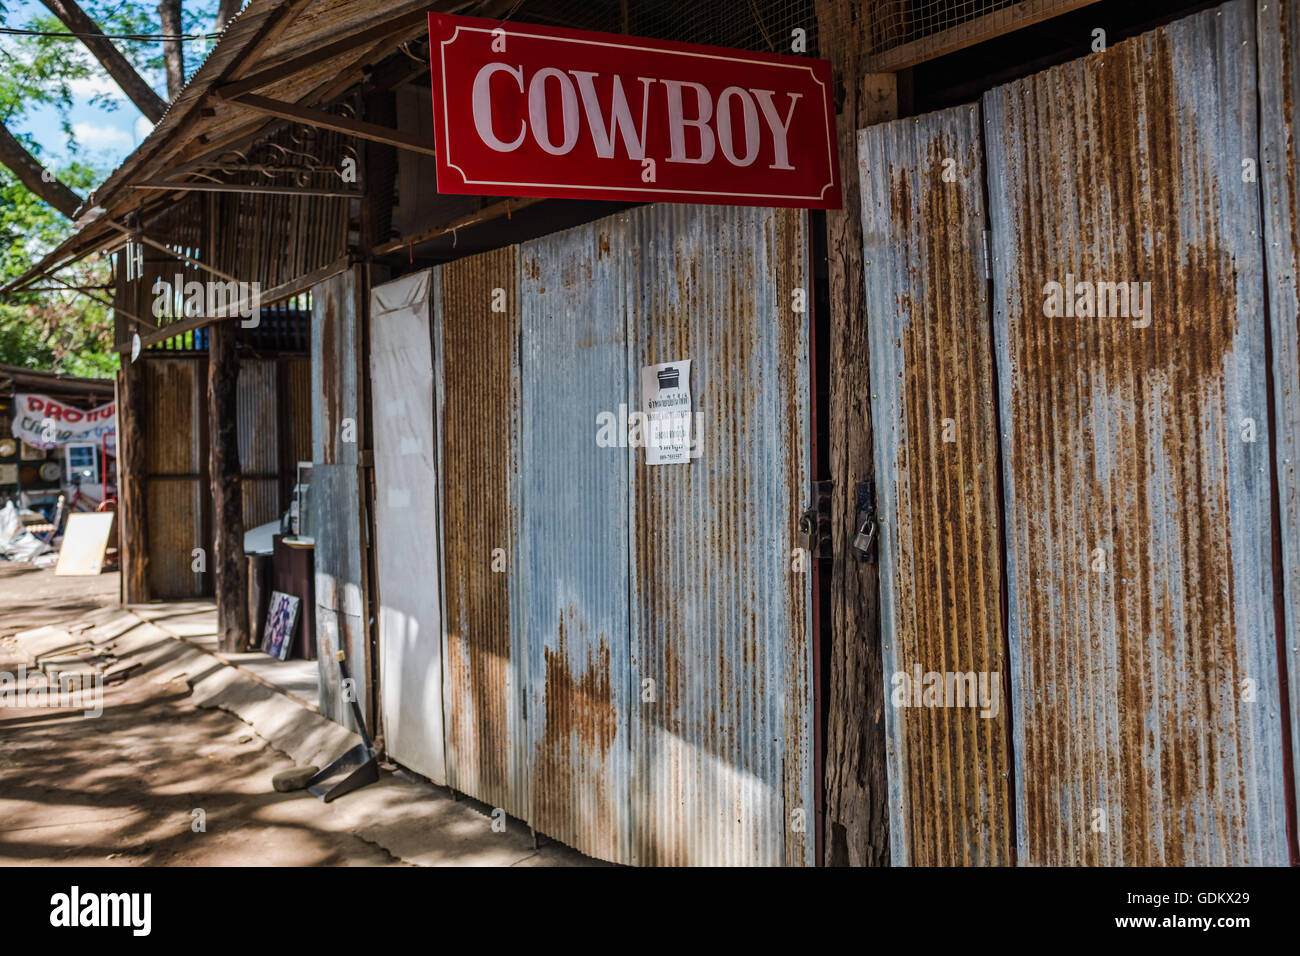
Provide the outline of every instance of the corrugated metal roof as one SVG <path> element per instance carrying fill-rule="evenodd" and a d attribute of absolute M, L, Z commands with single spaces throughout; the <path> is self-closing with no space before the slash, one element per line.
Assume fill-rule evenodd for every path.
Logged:
<path fill-rule="evenodd" d="M 1257 142 L 1254 3 L 1237 0 L 989 93 L 984 97 L 1006 492 L 1010 637 L 1014 672 L 1017 826 L 1020 862 L 1034 864 L 1284 864 L 1287 860 L 1278 665 L 1274 630 L 1261 224 L 1258 187 L 1241 176 L 1243 152 Z M 1150 323 L 1124 315 L 1069 318 L 1045 313 L 1049 281 L 1150 283 Z M 1257 422 L 1255 441 L 1243 440 L 1247 417 Z"/>

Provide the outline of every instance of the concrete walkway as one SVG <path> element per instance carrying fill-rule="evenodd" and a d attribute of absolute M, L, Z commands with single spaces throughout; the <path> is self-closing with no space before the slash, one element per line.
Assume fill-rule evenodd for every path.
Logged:
<path fill-rule="evenodd" d="M 274 662 L 265 656 L 212 654 L 212 605 L 202 602 L 102 608 L 0 639 L 0 670 L 15 676 L 20 665 L 28 669 L 26 684 L 43 683 L 51 665 L 113 669 L 120 679 L 102 688 L 102 716 L 89 716 L 81 708 L 28 706 L 7 698 L 0 707 L 0 863 L 248 865 L 601 865 L 566 847 L 543 839 L 537 848 L 526 825 L 510 817 L 502 833 L 493 829 L 492 809 L 390 766 L 376 783 L 325 805 L 305 792 L 274 793 L 271 775 L 298 764 L 322 766 L 360 741 L 356 735 L 321 717 L 301 699 L 314 693 L 315 662 Z M 200 811 L 206 827 L 194 829 Z M 7 600 L 0 577 L 0 604 Z"/>

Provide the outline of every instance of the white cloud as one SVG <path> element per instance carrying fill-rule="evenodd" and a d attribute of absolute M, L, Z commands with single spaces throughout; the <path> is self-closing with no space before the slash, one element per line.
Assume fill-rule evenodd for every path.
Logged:
<path fill-rule="evenodd" d="M 100 125 L 89 123 L 76 123 L 71 127 L 74 135 L 80 144 L 89 148 L 112 149 L 130 149 L 134 144 L 131 137 L 126 131 L 114 126 Z"/>
<path fill-rule="evenodd" d="M 73 95 L 78 98 L 89 98 L 93 96 L 105 96 L 114 101 L 125 102 L 127 98 L 118 85 L 106 76 L 93 75 L 86 77 L 70 80 L 68 86 Z"/>
<path fill-rule="evenodd" d="M 142 142 L 150 133 L 154 127 L 153 125 L 145 116 L 141 115 L 136 120 L 134 126 L 134 131 L 137 142 Z"/>

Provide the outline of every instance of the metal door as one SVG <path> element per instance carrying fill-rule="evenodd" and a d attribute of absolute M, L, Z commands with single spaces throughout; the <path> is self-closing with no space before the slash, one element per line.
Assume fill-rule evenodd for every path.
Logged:
<path fill-rule="evenodd" d="M 631 851 L 634 864 L 774 865 L 811 863 L 814 851 L 813 746 L 809 566 L 799 555 L 798 515 L 808 503 L 810 422 L 808 216 L 791 210 L 661 205 L 633 210 L 626 230 L 629 277 L 627 404 L 639 409 L 641 367 L 689 358 L 693 407 L 702 422 L 702 455 L 688 464 L 646 465 L 645 448 L 631 448 L 629 511 L 632 721 Z"/>
<path fill-rule="evenodd" d="M 879 508 L 881 615 L 892 861 L 897 865 L 994 865 L 1010 863 L 1009 745 L 1003 679 L 1006 673 L 1000 612 L 1000 571 L 995 394 L 984 260 L 983 164 L 978 107 L 969 105 L 867 128 L 859 133 L 866 303 L 870 341 L 872 409 Z M 925 695 L 941 679 L 943 698 Z"/>

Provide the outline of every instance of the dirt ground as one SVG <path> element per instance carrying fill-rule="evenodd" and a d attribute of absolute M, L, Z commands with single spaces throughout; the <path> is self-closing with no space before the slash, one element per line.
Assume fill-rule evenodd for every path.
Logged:
<path fill-rule="evenodd" d="M 338 826 L 319 803 L 302 793 L 274 793 L 270 776 L 293 765 L 237 718 L 221 710 L 200 710 L 190 702 L 188 685 L 134 677 L 119 685 L 104 688 L 104 715 L 90 720 L 79 710 L 0 706 L 0 864 L 166 865 L 391 865 L 400 863 L 381 848 Z M 14 675 L 25 659 L 12 635 L 41 625 L 75 621 L 80 614 L 117 602 L 117 574 L 88 578 L 58 578 L 50 570 L 26 570 L 0 562 L 0 671 Z"/>

